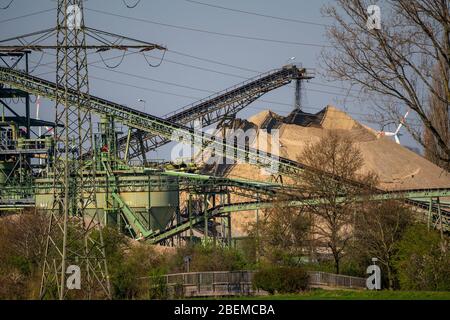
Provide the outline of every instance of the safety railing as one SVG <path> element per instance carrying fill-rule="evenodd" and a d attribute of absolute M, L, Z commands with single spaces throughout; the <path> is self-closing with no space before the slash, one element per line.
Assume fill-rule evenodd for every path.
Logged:
<path fill-rule="evenodd" d="M 252 284 L 253 278 L 256 271 L 243 270 L 245 271 L 220 271 L 200 272 L 182 273 L 163 275 L 168 295 L 173 296 L 195 297 L 196 296 L 232 296 L 255 295 L 267 295 L 266 291 L 255 289 Z M 353 289 L 364 289 L 366 285 L 366 278 L 342 275 L 316 271 L 308 271 L 309 278 L 308 283 L 308 287 L 331 287 Z"/>
<path fill-rule="evenodd" d="M 332 287 L 337 287 L 357 289 L 364 289 L 366 285 L 366 280 L 365 278 L 349 276 L 329 273 L 324 272 L 312 271 L 308 271 L 309 279 L 309 287 L 319 287 L 323 286 Z"/>

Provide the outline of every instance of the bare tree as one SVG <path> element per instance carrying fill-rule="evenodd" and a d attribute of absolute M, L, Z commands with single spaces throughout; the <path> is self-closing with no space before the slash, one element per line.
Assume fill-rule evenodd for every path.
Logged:
<path fill-rule="evenodd" d="M 250 225 L 248 232 L 251 239 L 255 240 L 256 253 L 258 257 L 262 257 L 272 263 L 285 264 L 295 264 L 299 262 L 298 258 L 308 253 L 308 243 L 311 227 L 311 218 L 304 208 L 291 208 L 278 205 L 260 215 L 260 219 L 256 222 Z"/>
<path fill-rule="evenodd" d="M 432 93 L 430 93 L 430 107 L 429 114 L 430 120 L 447 142 L 450 143 L 450 117 L 448 105 Z M 425 157 L 437 165 L 449 171 L 450 171 L 450 162 L 446 162 L 441 160 L 445 155 L 443 151 L 432 134 L 428 129 L 425 129 L 424 134 L 424 142 L 428 147 L 425 151 Z M 445 89 L 440 78 L 439 70 L 435 70 L 433 77 L 433 82 L 436 91 L 439 95 L 443 95 Z"/>
<path fill-rule="evenodd" d="M 450 142 L 444 132 L 440 131 L 430 112 L 429 96 L 445 104 L 447 117 L 441 121 L 448 121 L 448 109 L 450 98 L 449 76 L 450 62 L 450 27 L 449 2 L 445 0 L 390 0 L 378 1 L 382 16 L 381 29 L 370 29 L 366 26 L 368 18 L 367 8 L 374 1 L 356 0 L 337 0 L 337 5 L 324 6 L 323 11 L 325 15 L 334 19 L 335 23 L 327 32 L 332 49 L 323 51 L 322 57 L 329 77 L 334 80 L 346 81 L 354 86 L 379 109 L 385 121 L 392 123 L 398 123 L 402 116 L 405 107 L 413 110 L 423 126 L 415 126 L 410 122 L 405 123 L 405 126 L 417 142 L 427 150 L 428 146 L 422 136 L 424 127 L 442 151 L 439 155 L 440 161 L 448 163 L 450 159 Z M 435 77 L 443 91 L 439 91 L 433 82 L 432 71 L 435 67 L 440 77 Z"/>
<path fill-rule="evenodd" d="M 336 273 L 340 272 L 340 262 L 352 236 L 352 231 L 351 227 L 354 221 L 354 215 L 361 205 L 362 201 L 355 201 L 357 197 L 362 197 L 366 190 L 361 190 L 361 185 L 365 185 L 369 188 L 375 185 L 377 179 L 373 173 L 363 174 L 359 173 L 363 165 L 363 160 L 361 152 L 348 137 L 343 136 L 331 131 L 316 143 L 308 143 L 298 160 L 308 166 L 333 175 L 338 178 L 332 179 L 328 176 L 312 170 L 305 170 L 301 175 L 299 183 L 312 198 L 323 202 L 310 204 L 307 209 L 315 215 L 313 230 L 317 242 L 325 244 L 331 252 L 334 258 Z M 349 181 L 354 181 L 359 183 L 350 185 Z"/>
<path fill-rule="evenodd" d="M 34 298 L 38 295 L 40 275 L 40 269 L 43 257 L 45 246 L 45 237 L 47 222 L 47 217 L 43 214 L 33 214 L 32 211 L 26 211 L 20 214 L 2 217 L 0 219 L 0 298 L 9 299 L 19 299 Z"/>

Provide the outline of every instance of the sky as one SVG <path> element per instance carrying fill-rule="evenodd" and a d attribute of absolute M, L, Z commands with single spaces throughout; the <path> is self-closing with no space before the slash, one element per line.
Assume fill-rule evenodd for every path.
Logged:
<path fill-rule="evenodd" d="M 316 72 L 316 77 L 305 85 L 303 106 L 305 112 L 317 112 L 327 105 L 332 104 L 350 113 L 355 119 L 376 129 L 381 129 L 377 124 L 367 122 L 367 116 L 373 112 L 369 104 L 364 104 L 349 95 L 346 84 L 330 82 L 322 77 L 320 54 L 327 44 L 326 25 L 333 24 L 330 19 L 322 16 L 320 7 L 334 2 L 330 0 L 280 0 L 276 1 L 260 0 L 197 0 L 207 4 L 291 19 L 298 21 L 284 21 L 222 9 L 185 0 L 141 0 L 134 9 L 127 8 L 125 4 L 134 5 L 137 0 L 86 0 L 84 16 L 86 26 L 162 45 L 169 49 L 159 67 L 151 67 L 147 63 L 156 64 L 160 61 L 161 52 L 153 51 L 148 54 L 156 57 L 146 61 L 142 55 L 132 55 L 106 61 L 109 66 L 119 65 L 111 70 L 100 61 L 89 66 L 90 93 L 159 116 L 160 116 L 239 83 L 260 73 L 278 68 L 291 61 Z M 52 27 L 56 25 L 56 10 L 17 19 L 13 18 L 57 7 L 54 0 L 14 0 L 8 9 L 0 11 L 0 39 L 7 38 Z M 292 85 L 283 87 L 265 95 L 238 114 L 239 118 L 247 118 L 263 110 L 270 109 L 285 116 L 293 109 L 294 89 Z M 30 56 L 32 74 L 55 81 L 54 64 L 44 65 L 55 60 L 53 56 L 36 52 Z M 166 24 L 188 28 L 255 38 L 273 39 L 281 42 L 253 40 L 170 27 Z M 46 120 L 52 120 L 54 104 L 43 99 L 40 112 Z M 404 131 L 401 144 L 416 146 L 410 136 Z M 151 156 L 155 158 L 167 157 L 167 146 Z M 101 60 L 99 53 L 91 52 L 88 57 L 90 62 Z M 104 59 L 121 55 L 121 51 L 102 54 Z M 6 6 L 11 0 L 0 0 L 0 7 Z M 308 22 L 299 24 L 298 20 Z M 394 127 L 384 129 L 392 131 Z"/>

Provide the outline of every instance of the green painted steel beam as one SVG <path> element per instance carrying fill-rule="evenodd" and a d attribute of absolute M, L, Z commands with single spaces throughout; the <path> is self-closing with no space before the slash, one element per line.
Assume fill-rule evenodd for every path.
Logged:
<path fill-rule="evenodd" d="M 199 182 L 206 186 L 233 186 L 251 189 L 257 189 L 261 191 L 271 191 L 269 192 L 278 191 L 289 191 L 293 192 L 296 191 L 300 193 L 301 189 L 295 186 L 288 185 L 284 185 L 277 183 L 266 182 L 247 179 L 236 178 L 220 177 L 213 176 L 201 174 L 190 173 L 166 170 L 160 174 L 167 176 L 174 176 L 179 178 L 183 181 L 188 181 L 188 183 L 194 183 Z"/>
<path fill-rule="evenodd" d="M 275 202 L 271 201 L 265 202 L 255 202 L 232 204 L 220 207 L 216 209 L 218 214 L 231 212 L 244 211 L 263 209 L 272 208 L 276 206 L 283 207 L 299 207 L 309 205 L 320 205 L 329 203 L 329 200 L 322 198 L 314 198 L 308 199 Z M 394 192 L 390 192 L 379 194 L 375 194 L 364 196 L 359 196 L 351 198 L 356 202 L 370 201 L 411 199 L 412 200 L 420 200 L 438 197 L 445 197 L 450 196 L 450 189 L 430 189 L 426 190 L 410 190 Z M 336 202 L 341 203 L 348 200 L 346 196 L 336 198 Z"/>
<path fill-rule="evenodd" d="M 213 208 L 209 211 L 209 218 L 213 218 L 222 214 L 243 211 L 249 211 L 261 209 L 268 209 L 276 207 L 300 207 L 308 205 L 319 205 L 327 203 L 328 200 L 321 198 L 317 199 L 308 199 L 288 201 L 260 201 L 245 203 L 230 204 Z M 419 199 L 430 199 L 436 197 L 446 197 L 450 195 L 450 188 L 445 188 L 443 189 L 409 190 L 394 192 L 388 192 L 381 194 L 370 195 L 366 196 L 354 197 L 355 201 L 375 201 L 395 199 L 406 199 L 410 198 Z M 188 230 L 192 227 L 204 221 L 204 217 L 200 216 L 192 219 L 182 224 L 164 232 L 157 234 L 148 238 L 147 241 L 151 243 L 156 243 Z M 335 201 L 340 202 L 346 201 L 347 197 L 340 197 Z M 446 220 L 445 224 L 445 228 L 450 230 L 450 227 Z"/>
<path fill-rule="evenodd" d="M 154 234 L 153 236 L 147 237 L 146 242 L 153 244 L 156 244 L 166 239 L 168 239 L 178 234 L 188 230 L 192 227 L 200 223 L 204 222 L 204 217 L 202 216 L 198 216 L 196 217 L 191 219 L 177 226 L 171 228 L 163 232 Z"/>

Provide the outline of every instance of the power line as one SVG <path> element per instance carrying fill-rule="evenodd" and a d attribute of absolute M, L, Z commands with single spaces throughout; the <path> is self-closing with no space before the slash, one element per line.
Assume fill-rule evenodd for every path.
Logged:
<path fill-rule="evenodd" d="M 203 98 L 196 96 L 192 96 L 182 95 L 171 92 L 160 90 L 148 88 L 121 82 L 103 78 L 92 76 L 90 78 L 101 81 L 137 89 L 152 92 L 173 96 L 182 98 L 186 98 L 190 99 L 194 102 Z M 292 104 L 280 102 L 266 100 L 260 99 L 259 101 L 267 103 L 274 104 L 291 107 L 292 109 Z M 370 116 L 370 114 L 366 114 L 346 111 L 345 113 L 350 115 L 359 116 L 357 117 L 366 116 Z M 248 106 L 245 108 L 263 111 L 268 110 L 268 108 L 253 106 Z M 324 108 L 303 107 L 306 109 L 318 112 Z M 284 110 L 274 108 L 270 108 L 271 111 L 280 112 L 287 112 Z M 335 119 L 348 119 L 345 117 L 335 117 Z M 413 126 L 419 126 L 421 125 L 415 124 L 407 124 Z M 40 75 L 52 73 L 55 71 L 51 71 Z"/>
<path fill-rule="evenodd" d="M 163 63 L 167 50 L 164 50 L 162 57 L 158 60 L 160 60 L 157 64 L 153 65 L 149 62 L 146 55 L 142 51 L 142 54 L 145 60 L 150 67 L 154 68 L 158 67 Z"/>
<path fill-rule="evenodd" d="M 108 65 L 102 55 L 101 52 L 98 52 L 99 56 L 100 56 L 101 60 L 105 66 L 111 69 L 115 69 L 116 68 L 120 65 L 121 65 L 124 60 L 126 54 L 126 50 L 125 52 L 124 50 L 120 60 L 117 64 L 113 65 Z"/>
<path fill-rule="evenodd" d="M 246 80 L 250 78 L 232 73 L 224 72 L 213 69 L 202 67 L 195 65 L 185 63 L 165 58 L 164 61 L 169 63 L 178 65 L 203 71 L 237 78 Z M 121 55 L 108 58 L 104 58 L 100 56 L 102 59 L 89 62 L 88 65 L 91 65 L 102 62 L 106 65 L 105 61 L 111 60 L 118 59 L 122 60 L 122 57 L 126 57 L 130 55 L 141 54 L 151 58 L 160 60 L 162 58 L 150 55 L 146 55 L 140 52 L 129 52 Z M 54 64 L 54 62 L 50 62 L 48 63 L 42 64 L 39 66 L 46 66 Z M 251 72 L 260 74 L 261 72 L 255 70 L 251 70 Z M 55 54 L 47 53 L 49 52 L 44 52 L 44 54 L 49 55 L 55 56 Z M 113 69 L 115 66 L 108 66 Z M 88 53 L 91 55 L 96 53 Z M 202 58 L 195 57 L 200 60 Z M 173 53 L 173 51 L 167 50 Z M 117 65 L 121 63 L 120 61 L 116 66 Z M 193 57 L 193 56 L 187 55 Z M 228 65 L 231 66 L 233 65 Z M 246 69 L 249 70 L 251 69 Z"/>
<path fill-rule="evenodd" d="M 121 58 L 122 61 L 124 56 L 118 56 L 116 57 L 112 57 L 91 62 L 87 64 L 95 68 L 113 72 L 142 80 L 146 80 L 164 84 L 188 89 L 208 93 L 216 93 L 216 91 L 202 89 L 171 82 L 159 80 L 143 76 L 133 74 L 126 72 L 116 70 L 112 70 L 98 66 L 93 65 L 96 63 L 103 62 L 107 60 L 111 60 L 117 58 Z M 359 97 L 353 96 L 349 94 L 345 94 L 320 90 L 316 89 L 308 88 L 308 91 L 322 93 L 337 96 L 349 97 L 359 99 Z M 168 92 L 158 91 L 153 89 L 149 89 L 149 91 L 168 94 L 183 97 L 195 98 L 196 97 L 179 95 Z M 290 104 L 282 103 L 260 99 L 259 101 L 273 104 L 277 104 L 282 105 L 291 106 Z M 114 81 L 98 78 L 96 79 L 101 80 L 112 82 L 112 83 L 126 85 L 116 81 Z M 197 68 L 196 66 L 180 63 L 175 62 L 175 63 L 190 67 Z M 248 79 L 238 75 L 232 74 L 225 74 L 241 78 Z M 140 89 L 146 90 L 146 88 L 128 85 L 135 88 Z M 136 54 L 138 52 L 133 52 L 131 53 L 127 53 L 126 55 Z M 212 72 L 217 72 L 217 71 L 210 69 L 205 70 Z M 340 87 L 330 86 L 335 88 L 344 89 Z M 46 54 L 55 56 L 55 54 L 46 53 Z M 316 83 L 310 83 L 316 85 L 323 85 Z M 48 63 L 41 66 L 48 66 Z M 199 67 L 200 71 L 201 70 L 205 69 Z M 156 59 L 156 57 L 148 56 Z M 145 55 L 145 53 L 141 53 L 141 54 Z M 259 72 L 255 70 L 254 72 Z"/>
<path fill-rule="evenodd" d="M 94 65 L 90 65 L 95 68 L 109 71 L 115 73 L 127 76 L 136 78 L 137 79 L 150 81 L 173 86 L 192 90 L 197 91 L 199 91 L 207 93 L 214 93 L 214 91 L 203 89 L 181 84 L 168 81 L 160 80 L 148 77 L 147 76 L 135 75 L 127 72 L 110 69 L 106 69 L 106 68 Z"/>
<path fill-rule="evenodd" d="M 166 50 L 174 54 L 206 62 L 233 68 L 244 71 L 251 72 L 257 74 L 263 73 L 260 71 L 243 67 L 225 63 L 215 60 L 196 56 L 188 54 L 173 50 Z M 248 79 L 248 77 L 220 71 L 203 67 L 193 65 L 172 60 L 166 58 L 165 61 L 171 63 L 200 70 L 206 71 L 237 78 L 244 79 Z M 122 62 L 124 57 L 130 55 L 140 53 L 138 52 L 134 52 L 130 53 L 125 53 L 120 56 L 121 60 L 120 62 L 113 66 L 108 65 L 104 62 L 116 58 L 103 59 L 102 55 L 100 55 L 104 64 L 109 68 L 113 69 L 119 66 Z M 321 86 L 339 89 L 349 90 L 345 88 L 330 85 L 322 84 L 310 81 L 311 84 Z M 55 9 L 50 9 L 31 14 L 29 15 L 33 15 L 54 10 Z M 161 59 L 150 55 L 147 56 L 156 59 Z M 89 63 L 89 65 L 99 62 L 99 61 Z M 48 65 L 53 63 L 47 63 L 42 65 Z M 147 57 L 144 53 L 144 58 Z M 350 90 L 355 92 L 355 90 Z"/>
<path fill-rule="evenodd" d="M 198 60 L 229 67 L 257 74 L 263 73 L 262 71 L 243 67 L 225 63 L 215 60 L 200 57 L 168 49 L 167 51 L 174 54 L 191 58 Z M 188 64 L 173 61 L 173 60 L 166 59 L 165 61 L 168 62 L 195 68 L 196 69 L 208 71 L 216 73 L 230 76 L 243 79 L 247 79 L 249 78 L 231 73 L 226 73 L 206 68 L 195 66 Z M 333 88 L 341 90 L 347 90 L 360 93 L 358 90 L 340 87 L 332 85 L 323 84 L 312 81 L 308 81 L 309 84 L 313 84 L 315 85 Z"/>
<path fill-rule="evenodd" d="M 227 76 L 243 79 L 248 79 L 248 77 L 238 75 L 231 73 L 219 71 L 212 69 L 184 63 L 166 58 L 165 61 L 166 62 L 191 68 L 203 71 L 210 72 Z M 148 56 L 148 57 L 156 59 L 156 57 L 149 55 Z M 173 53 L 173 51 L 169 50 L 167 51 Z"/>
<path fill-rule="evenodd" d="M 209 90 L 198 88 L 177 83 L 161 80 L 156 79 L 145 76 L 137 75 L 130 73 L 113 69 L 106 68 L 94 65 L 94 64 L 103 60 L 91 62 L 88 65 L 95 68 L 108 71 L 127 76 L 142 80 L 146 80 L 172 86 L 179 87 L 191 90 L 203 92 L 208 93 L 216 93 L 216 91 Z M 358 99 L 360 98 L 349 94 L 345 94 L 315 89 L 308 88 L 308 91 L 327 94 L 335 96 L 340 96 L 353 98 Z M 48 64 L 44 64 L 40 66 L 48 66 Z M 55 54 L 46 53 L 49 55 L 53 55 Z M 115 57 L 108 59 L 113 59 L 117 57 Z M 261 99 L 260 101 L 265 101 Z M 49 73 L 44 73 L 47 74 Z"/>
<path fill-rule="evenodd" d="M 129 87 L 141 90 L 163 94 L 182 98 L 186 98 L 190 99 L 194 102 L 202 99 L 202 97 L 186 95 L 177 94 L 172 92 L 155 89 L 144 87 L 118 81 L 97 77 L 90 75 L 90 78 L 97 80 L 114 84 L 122 86 Z M 292 104 L 269 100 L 262 99 L 258 99 L 258 101 L 274 105 L 286 106 L 292 108 Z M 363 113 L 352 112 L 346 111 L 347 114 L 352 115 L 359 117 L 364 117 L 371 116 L 371 114 Z M 120 71 L 112 70 L 113 72 L 125 74 L 125 75 L 129 76 L 147 80 L 146 77 L 137 76 L 132 74 L 126 73 Z M 174 86 L 181 87 L 186 87 L 186 86 L 174 83 L 170 83 L 150 78 L 151 81 L 160 82 Z M 216 93 L 216 91 L 201 89 L 199 88 L 189 87 L 189 89 L 200 91 L 208 93 Z M 333 93 L 326 91 L 312 89 L 307 90 L 312 91 L 334 95 L 338 93 Z M 246 108 L 258 110 L 268 110 L 265 108 L 254 106 L 247 106 Z M 306 109 L 318 112 L 323 108 L 304 107 Z M 286 110 L 270 108 L 270 110 L 278 112 L 286 112 Z M 97 66 L 92 66 L 92 67 L 109 71 L 112 71 L 108 69 L 103 67 Z M 53 73 L 56 71 L 51 71 L 43 73 L 36 75 L 39 76 Z M 422 126 L 419 124 L 410 123 L 407 125 L 414 126 Z M 45 65 L 40 65 L 48 68 L 52 68 Z M 342 119 L 346 119 L 343 116 Z"/>
<path fill-rule="evenodd" d="M 10 6 L 14 1 L 15 0 L 11 0 L 6 6 L 2 7 L 0 7 L 0 9 L 5 10 L 9 8 Z"/>
<path fill-rule="evenodd" d="M 112 80 L 94 76 L 90 75 L 90 78 L 106 82 L 137 89 L 169 95 L 179 97 L 193 99 L 191 100 L 196 101 L 202 99 L 202 97 L 194 96 L 181 95 L 166 91 L 148 88 L 117 81 Z M 111 71 L 129 76 L 147 80 L 146 77 L 137 76 L 119 71 L 114 70 L 110 70 L 99 66 L 92 66 L 92 67 L 104 70 Z M 270 104 L 274 104 L 284 106 L 292 107 L 292 104 L 274 101 L 262 99 L 259 99 L 258 101 Z M 170 83 L 162 81 L 149 78 L 149 80 L 178 87 L 186 87 L 186 86 L 174 83 Z M 211 94 L 212 93 L 216 93 L 216 91 L 202 89 L 198 88 L 190 87 L 188 89 L 200 91 Z M 54 71 L 48 71 L 50 72 L 41 73 L 36 76 L 41 76 L 49 74 L 54 73 Z M 266 110 L 266 108 L 250 107 L 247 108 L 262 110 Z M 319 109 L 309 107 L 304 108 L 318 111 Z M 285 112 L 285 110 L 273 109 L 273 110 L 281 112 Z M 358 115 L 370 115 L 368 114 L 362 114 L 352 113 Z M 314 89 L 310 89 L 310 91 L 315 91 Z M 335 94 L 327 92 L 325 93 L 331 94 Z M 324 91 L 319 91 L 324 93 Z"/>
<path fill-rule="evenodd" d="M 147 80 L 164 84 L 188 89 L 207 93 L 216 93 L 216 91 L 208 90 L 194 87 L 180 84 L 172 82 L 160 80 L 144 76 L 137 75 L 122 71 L 107 69 L 103 67 L 93 65 L 89 65 L 95 68 L 105 70 L 119 74 L 123 75 L 128 76 L 142 80 Z M 345 94 L 326 91 L 322 90 L 314 89 L 308 89 L 308 91 L 309 91 L 328 94 L 333 95 L 348 97 L 350 97 L 358 99 L 358 97 L 350 95 Z"/>
<path fill-rule="evenodd" d="M 87 65 L 97 68 L 118 73 L 143 80 L 147 80 L 157 82 L 161 82 L 161 80 L 154 79 L 125 72 L 116 70 L 107 70 L 115 67 L 108 66 L 104 61 L 120 58 L 121 60 L 119 64 L 123 61 L 124 57 L 129 55 L 136 54 L 142 54 L 146 57 L 145 53 L 136 52 L 132 52 L 123 55 L 104 59 L 101 55 L 101 60 L 92 61 Z M 193 65 L 183 63 L 175 61 L 169 59 L 165 59 L 165 61 L 171 63 L 200 70 L 224 75 L 238 78 L 248 80 L 248 77 L 246 77 L 231 73 L 227 73 L 214 70 Z M 341 93 L 338 93 L 309 88 L 308 91 L 327 94 L 332 95 L 336 95 L 346 97 L 351 97 L 359 100 L 359 97 Z M 215 91 L 206 90 L 193 87 L 186 86 L 179 84 L 168 82 L 162 82 L 162 83 L 181 87 L 193 90 L 205 92 L 210 93 L 215 93 Z M 315 82 L 309 81 L 308 84 L 314 85 L 334 88 L 342 90 L 357 92 L 356 90 L 342 88 L 342 87 L 335 86 L 317 83 Z M 93 65 L 102 61 L 108 68 L 108 69 Z M 252 72 L 260 74 L 263 72 L 252 69 Z M 160 58 L 149 55 L 147 56 L 156 59 L 162 59 Z M 47 66 L 53 63 L 47 63 L 40 66 Z M 55 56 L 55 54 L 47 53 L 45 54 Z M 288 86 L 292 88 L 294 86 L 290 85 Z"/>
<path fill-rule="evenodd" d="M 136 78 L 141 80 L 145 80 L 173 86 L 192 90 L 197 91 L 199 91 L 207 93 L 215 93 L 215 91 L 207 90 L 180 84 L 162 80 L 160 80 L 144 76 L 135 75 L 133 74 L 121 71 L 110 69 L 103 67 L 94 65 L 90 65 L 91 67 L 103 70 L 105 70 L 119 74 L 128 76 Z M 36 76 L 41 76 L 49 74 L 55 71 L 48 71 L 50 72 L 41 73 Z M 51 67 L 46 66 L 46 67 L 51 68 Z M 40 65 L 43 66 L 45 65 Z"/>
<path fill-rule="evenodd" d="M 178 29 L 185 30 L 202 33 L 216 35 L 233 38 L 248 40 L 252 40 L 265 42 L 285 44 L 303 46 L 307 46 L 324 48 L 326 47 L 330 48 L 332 46 L 316 44 L 299 42 L 283 40 L 272 39 L 242 35 L 210 31 L 202 29 L 188 27 L 163 23 L 146 19 L 138 18 L 116 14 L 103 11 L 99 10 L 86 8 L 86 10 L 103 14 L 116 17 L 147 23 Z"/>
<path fill-rule="evenodd" d="M 194 96 L 182 95 L 171 92 L 143 87 L 122 82 L 93 76 L 91 75 L 90 77 L 97 80 L 115 84 L 117 85 L 129 87 L 141 90 L 163 94 L 182 98 L 186 98 L 190 99 L 194 102 L 202 99 L 202 97 Z M 262 99 L 257 100 L 266 103 L 273 105 L 273 104 L 282 106 L 286 106 L 292 108 L 292 104 Z M 371 116 L 371 114 L 363 113 L 352 112 L 346 111 L 347 114 L 356 116 L 360 117 L 364 117 Z M 147 78 L 119 71 L 115 71 L 113 72 L 121 73 L 125 75 L 138 78 L 147 80 Z M 190 89 L 210 93 L 217 93 L 214 91 L 208 90 L 191 87 L 188 88 Z M 311 89 L 307 89 L 311 91 L 323 93 L 334 95 L 338 94 L 326 91 Z M 267 108 L 258 107 L 254 106 L 246 106 L 250 109 L 261 110 L 267 110 Z M 179 87 L 186 87 L 180 84 L 163 82 L 161 83 L 168 84 Z M 319 111 L 323 109 L 318 108 L 308 107 L 304 107 L 304 109 L 310 109 L 308 110 Z M 270 108 L 270 110 L 278 112 L 286 112 L 286 110 Z M 50 71 L 36 75 L 39 76 L 54 73 L 54 71 Z M 91 65 L 92 67 L 109 71 L 111 70 L 98 66 Z M 410 126 L 422 126 L 419 124 L 409 123 Z M 151 81 L 160 82 L 161 80 L 151 79 Z M 48 64 L 43 64 L 40 66 L 45 66 L 49 69 Z M 101 60 L 98 60 L 89 64 L 101 62 Z M 119 58 L 117 57 L 112 57 L 110 59 Z M 342 119 L 346 119 L 343 116 Z M 136 54 L 134 53 L 128 53 L 131 54 Z"/>
<path fill-rule="evenodd" d="M 330 27 L 330 25 L 312 22 L 310 21 L 301 20 L 270 15 L 257 13 L 255 12 L 248 11 L 237 9 L 210 4 L 198 1 L 188 0 L 184 0 L 184 1 L 200 5 L 216 8 L 224 10 L 252 15 L 277 20 L 288 22 L 292 22 L 296 23 L 314 25 L 324 27 Z"/>
<path fill-rule="evenodd" d="M 24 18 L 37 15 L 44 13 L 45 13 L 57 10 L 53 8 L 51 9 L 43 10 L 28 14 L 7 19 L 3 20 L 0 21 L 0 25 L 2 23 L 13 21 Z"/>
<path fill-rule="evenodd" d="M 225 63 L 215 60 L 207 58 L 200 57 L 188 54 L 173 50 L 169 49 L 168 50 L 168 51 L 177 55 L 183 56 L 202 61 L 210 63 L 224 66 L 241 70 L 255 73 L 259 73 L 259 71 L 258 71 L 243 67 Z"/>
<path fill-rule="evenodd" d="M 126 1 L 127 0 L 122 0 L 125 6 L 130 9 L 134 8 L 139 4 L 141 0 L 137 0 L 135 4 L 133 5 L 128 5 Z"/>
<path fill-rule="evenodd" d="M 115 84 L 129 87 L 146 91 L 152 92 L 174 96 L 182 98 L 186 98 L 194 100 L 193 101 L 201 99 L 202 98 L 192 96 L 184 95 L 179 94 L 162 90 L 155 89 L 143 87 L 139 86 L 112 80 L 99 77 L 91 76 L 90 74 L 90 78 L 97 80 Z"/>

